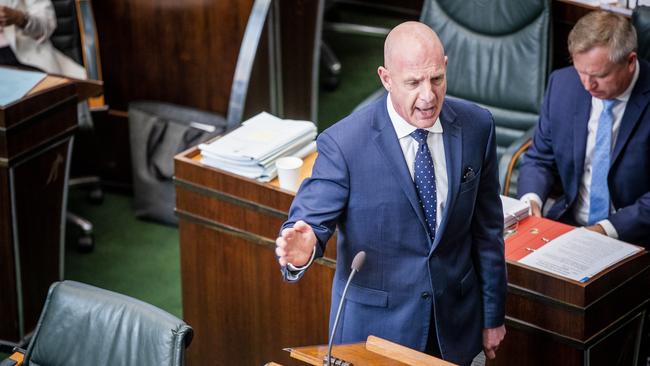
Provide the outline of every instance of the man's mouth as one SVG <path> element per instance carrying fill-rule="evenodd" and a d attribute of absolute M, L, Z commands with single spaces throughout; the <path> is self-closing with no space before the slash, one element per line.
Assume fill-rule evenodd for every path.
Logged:
<path fill-rule="evenodd" d="M 419 113 L 421 115 L 425 118 L 428 118 L 433 116 L 435 109 L 436 108 L 432 106 L 432 107 L 425 108 L 421 108 L 417 107 L 415 108 Z"/>

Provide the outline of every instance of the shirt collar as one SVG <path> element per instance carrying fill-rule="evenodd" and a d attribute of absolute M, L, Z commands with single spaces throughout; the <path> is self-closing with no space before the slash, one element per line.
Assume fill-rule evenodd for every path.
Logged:
<path fill-rule="evenodd" d="M 414 126 L 405 121 L 397 112 L 394 107 L 392 102 L 390 92 L 386 98 L 387 102 L 387 108 L 389 116 L 397 135 L 398 139 L 405 137 L 411 134 L 411 133 L 418 128 Z M 432 133 L 443 133 L 443 130 L 439 116 L 431 127 L 424 129 Z"/>
<path fill-rule="evenodd" d="M 634 74 L 629 86 L 627 88 L 623 93 L 615 98 L 613 99 L 615 99 L 622 102 L 627 103 L 631 95 L 633 89 L 637 81 L 639 76 L 640 68 L 639 62 L 637 59 L 636 62 Z"/>

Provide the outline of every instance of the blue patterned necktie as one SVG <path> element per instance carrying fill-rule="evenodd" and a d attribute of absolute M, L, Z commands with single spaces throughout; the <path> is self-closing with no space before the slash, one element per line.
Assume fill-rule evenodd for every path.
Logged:
<path fill-rule="evenodd" d="M 429 234 L 432 241 L 435 239 L 436 225 L 436 218 L 437 204 L 435 175 L 434 166 L 430 151 L 427 142 L 428 131 L 423 129 L 417 129 L 410 134 L 418 143 L 418 149 L 415 157 L 414 166 L 414 180 L 419 199 L 424 211 L 425 219 L 429 229 Z"/>
<path fill-rule="evenodd" d="M 609 100 L 603 100 L 603 109 L 600 115 L 596 135 L 595 145 L 593 150 L 591 163 L 592 167 L 592 175 L 590 191 L 590 200 L 588 224 L 592 225 L 608 217 L 609 215 L 610 201 L 607 178 L 610 166 L 610 157 L 612 142 L 612 127 L 614 119 L 613 110 L 618 101 L 614 99 Z"/>

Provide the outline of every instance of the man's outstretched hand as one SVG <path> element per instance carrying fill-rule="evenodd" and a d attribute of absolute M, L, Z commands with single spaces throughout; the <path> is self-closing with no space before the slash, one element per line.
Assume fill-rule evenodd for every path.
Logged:
<path fill-rule="evenodd" d="M 281 266 L 285 266 L 290 263 L 296 267 L 301 267 L 307 264 L 312 257 L 312 253 L 315 248 L 317 240 L 314 232 L 310 225 L 299 219 L 292 228 L 286 228 L 281 231 L 281 236 L 276 239 L 276 255 Z"/>

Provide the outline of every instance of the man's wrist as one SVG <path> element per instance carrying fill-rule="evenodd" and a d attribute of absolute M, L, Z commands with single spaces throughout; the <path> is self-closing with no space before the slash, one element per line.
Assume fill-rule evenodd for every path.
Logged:
<path fill-rule="evenodd" d="M 25 12 L 21 12 L 23 11 L 16 10 L 17 14 L 17 19 L 16 24 L 19 28 L 23 29 L 27 26 L 29 19 L 28 14 Z"/>

